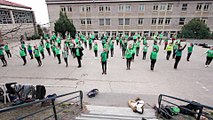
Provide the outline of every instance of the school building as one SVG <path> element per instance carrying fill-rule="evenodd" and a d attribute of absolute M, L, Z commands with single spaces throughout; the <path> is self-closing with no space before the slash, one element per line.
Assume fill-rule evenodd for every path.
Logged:
<path fill-rule="evenodd" d="M 165 36 L 170 37 L 172 34 L 177 33 L 181 30 L 181 27 L 192 19 L 195 18 L 201 19 L 209 27 L 212 32 L 213 30 L 213 0 L 46 0 L 47 5 L 51 24 L 51 30 L 54 31 L 54 23 L 59 17 L 59 12 L 61 11 L 67 14 L 68 18 L 73 22 L 77 30 L 78 31 L 86 35 L 92 32 L 99 36 L 103 33 L 106 33 L 110 35 L 115 35 L 119 33 L 124 34 L 133 35 L 136 33 L 142 34 L 140 35 L 146 34 L 149 36 L 153 36 L 155 32 L 163 32 Z"/>
<path fill-rule="evenodd" d="M 30 7 L 15 3 L 4 0 L 0 0 L 0 30 L 2 37 L 3 40 L 20 40 L 20 36 L 22 35 L 29 36 L 27 37 L 34 35 L 36 31 L 36 25 L 34 13 Z"/>

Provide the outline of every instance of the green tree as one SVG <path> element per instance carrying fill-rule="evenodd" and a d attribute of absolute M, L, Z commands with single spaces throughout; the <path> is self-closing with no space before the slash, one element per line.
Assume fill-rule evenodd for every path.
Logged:
<path fill-rule="evenodd" d="M 201 20 L 197 19 L 192 19 L 190 22 L 182 27 L 181 32 L 179 36 L 180 37 L 184 38 L 188 38 L 203 39 L 210 38 L 210 30 L 205 23 L 204 24 Z"/>
<path fill-rule="evenodd" d="M 60 13 L 59 19 L 56 21 L 54 28 L 57 33 L 61 33 L 64 37 L 65 35 L 66 34 L 64 33 L 69 32 L 71 36 L 72 37 L 74 38 L 76 33 L 76 29 L 72 22 L 70 21 L 65 13 L 61 12 Z"/>

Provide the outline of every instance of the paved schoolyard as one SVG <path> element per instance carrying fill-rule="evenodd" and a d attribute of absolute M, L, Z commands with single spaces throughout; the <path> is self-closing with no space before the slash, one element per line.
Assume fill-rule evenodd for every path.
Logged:
<path fill-rule="evenodd" d="M 157 96 L 162 93 L 186 99 L 199 101 L 199 102 L 213 106 L 213 63 L 209 68 L 205 68 L 204 65 L 206 56 L 201 55 L 208 50 L 195 45 L 190 63 L 186 61 L 187 48 L 185 49 L 177 70 L 173 70 L 174 60 L 172 59 L 168 61 L 165 58 L 166 53 L 163 49 L 163 45 L 161 45 L 155 69 L 155 71 L 150 71 L 150 62 L 149 57 L 152 46 L 149 47 L 149 52 L 146 60 L 142 60 L 142 53 L 140 50 L 140 54 L 131 65 L 131 70 L 126 70 L 126 60 L 121 58 L 121 49 L 115 44 L 115 54 L 113 58 L 109 57 L 107 75 L 102 75 L 100 60 L 100 58 L 96 59 L 95 60 L 93 51 L 86 49 L 84 50 L 83 63 L 83 68 L 77 68 L 77 60 L 69 56 L 69 66 L 67 69 L 62 58 L 62 64 L 58 64 L 57 59 L 52 56 L 48 56 L 45 50 L 46 57 L 43 61 L 43 67 L 37 67 L 37 63 L 35 59 L 31 60 L 28 55 L 27 62 L 28 62 L 26 66 L 22 66 L 23 62 L 18 56 L 18 47 L 19 43 L 11 43 L 10 46 L 14 46 L 12 50 L 13 58 L 8 60 L 8 67 L 4 68 L 0 66 L 0 83 L 15 81 L 24 84 L 43 84 L 47 86 L 47 94 L 54 93 L 61 94 L 77 90 L 83 90 L 85 93 L 94 88 L 98 88 L 100 90 L 100 94 L 96 98 L 90 99 L 86 98 L 83 100 L 89 104 L 104 105 L 125 106 L 128 99 L 139 96 L 147 102 L 152 104 L 157 102 Z M 99 53 L 101 50 L 101 43 L 99 43 Z M 149 41 L 149 45 L 152 45 L 153 41 Z M 31 41 L 34 44 L 39 42 L 37 41 Z"/>

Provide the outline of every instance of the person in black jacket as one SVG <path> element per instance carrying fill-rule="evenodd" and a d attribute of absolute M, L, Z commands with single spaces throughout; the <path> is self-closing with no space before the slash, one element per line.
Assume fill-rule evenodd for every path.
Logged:
<path fill-rule="evenodd" d="M 81 45 L 80 41 L 79 41 L 76 47 L 75 52 L 77 58 L 78 64 L 78 68 L 82 67 L 81 66 L 81 62 L 83 54 L 83 50 L 84 50 L 82 46 Z"/>

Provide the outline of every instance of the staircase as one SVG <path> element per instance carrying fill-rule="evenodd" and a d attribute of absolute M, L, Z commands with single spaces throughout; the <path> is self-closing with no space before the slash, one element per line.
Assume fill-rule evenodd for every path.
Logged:
<path fill-rule="evenodd" d="M 150 108 L 150 109 L 145 108 L 143 114 L 135 113 L 128 107 L 119 107 L 103 106 L 87 105 L 86 108 L 88 111 L 89 112 L 81 113 L 82 114 L 75 119 L 78 120 L 142 120 L 142 118 L 145 118 L 145 120 L 157 120 L 155 115 L 155 111 L 154 110 Z"/>

